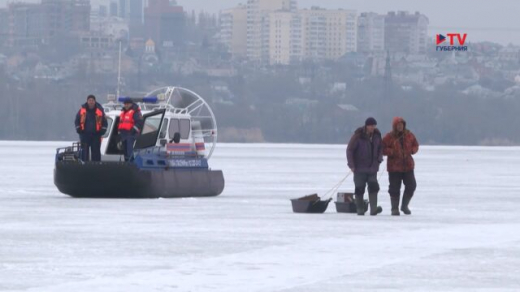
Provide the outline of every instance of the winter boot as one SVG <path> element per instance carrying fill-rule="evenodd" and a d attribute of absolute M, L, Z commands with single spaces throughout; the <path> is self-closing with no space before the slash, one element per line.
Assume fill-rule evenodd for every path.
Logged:
<path fill-rule="evenodd" d="M 357 215 L 364 215 L 365 211 L 365 203 L 363 197 L 363 195 L 359 195 L 357 194 L 355 195 L 355 199 Z"/>
<path fill-rule="evenodd" d="M 403 197 L 401 207 L 401 211 L 403 211 L 403 213 L 407 215 L 411 215 L 411 212 L 408 206 L 412 198 L 413 197 L 407 194 L 404 194 Z"/>
<path fill-rule="evenodd" d="M 377 197 L 377 193 L 370 193 L 369 195 L 370 211 L 370 215 L 374 216 L 382 212 L 382 208 L 378 206 L 377 205 L 378 201 Z"/>
<path fill-rule="evenodd" d="M 391 196 L 391 215 L 394 216 L 398 216 L 400 215 L 399 208 L 399 203 L 400 197 L 398 196 Z"/>

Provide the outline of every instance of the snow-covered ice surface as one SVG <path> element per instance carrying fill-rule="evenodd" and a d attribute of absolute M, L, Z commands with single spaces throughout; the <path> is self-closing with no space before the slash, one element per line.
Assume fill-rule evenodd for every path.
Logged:
<path fill-rule="evenodd" d="M 0 291 L 277 291 L 290 292 L 313 291 L 520 291 L 520 148 L 444 147 L 423 147 L 416 157 L 418 190 L 411 204 L 412 216 L 390 217 L 387 174 L 381 178 L 380 202 L 384 209 L 383 214 L 376 217 L 336 213 L 332 203 L 325 214 L 293 214 L 289 199 L 317 192 L 323 194 L 346 174 L 344 146 L 304 145 L 264 145 L 220 144 L 210 162 L 211 168 L 224 170 L 226 185 L 224 193 L 217 198 L 140 200 L 76 199 L 60 194 L 54 186 L 52 177 L 54 148 L 68 143 L 20 142 L 0 142 Z M 350 177 L 340 191 L 353 191 L 353 184 Z"/>

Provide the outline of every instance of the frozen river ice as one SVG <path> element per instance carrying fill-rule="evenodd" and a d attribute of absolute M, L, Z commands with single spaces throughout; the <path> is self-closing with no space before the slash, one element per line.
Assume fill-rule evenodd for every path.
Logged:
<path fill-rule="evenodd" d="M 416 157 L 418 190 L 411 204 L 412 216 L 389 216 L 388 177 L 385 173 L 381 180 L 380 202 L 385 212 L 376 217 L 336 213 L 332 203 L 325 214 L 292 214 L 289 199 L 316 192 L 323 194 L 346 174 L 345 147 L 318 145 L 220 144 L 209 163 L 212 168 L 224 170 L 226 185 L 223 195 L 215 198 L 138 200 L 74 199 L 59 193 L 53 184 L 52 177 L 54 148 L 68 144 L 61 142 L 0 142 L 0 291 L 277 291 L 290 292 L 315 291 L 520 291 L 520 148 L 450 147 L 423 147 Z M 350 177 L 340 191 L 354 191 Z"/>

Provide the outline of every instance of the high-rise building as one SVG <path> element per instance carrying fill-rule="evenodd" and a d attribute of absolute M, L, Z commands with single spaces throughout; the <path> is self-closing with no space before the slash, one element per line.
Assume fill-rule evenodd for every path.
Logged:
<path fill-rule="evenodd" d="M 309 9 L 298 10 L 296 0 L 249 0 L 247 7 L 247 28 L 246 37 L 247 58 L 252 61 L 273 64 L 288 64 L 293 61 L 300 61 L 304 59 L 338 59 L 346 53 L 357 51 L 357 15 L 355 11 L 349 10 L 329 10 L 316 7 Z M 232 27 L 229 15 L 223 18 L 224 29 L 223 36 L 228 37 Z"/>
<path fill-rule="evenodd" d="M 128 12 L 128 17 L 131 22 L 133 21 L 137 23 L 142 23 L 143 21 L 143 0 L 128 0 L 128 5 L 129 9 Z"/>
<path fill-rule="evenodd" d="M 300 17 L 300 21 L 302 35 L 301 40 L 302 54 L 303 58 L 320 59 L 337 59 L 349 52 L 355 52 L 357 48 L 357 16 L 356 11 L 350 10 L 330 10 L 314 7 L 308 11 L 307 9 L 298 11 Z"/>
<path fill-rule="evenodd" d="M 290 51 L 291 53 L 291 62 L 294 61 L 298 62 L 304 59 L 304 50 L 303 46 L 304 40 L 302 20 L 302 15 L 298 13 L 294 13 L 291 22 L 291 41 L 290 39 L 291 47 Z"/>
<path fill-rule="evenodd" d="M 129 26 L 129 31 L 130 37 L 143 37 L 144 33 L 144 29 L 143 20 L 144 22 L 143 13 L 144 9 L 143 5 L 144 1 L 142 0 L 119 0 L 118 11 L 118 16 L 124 19 L 128 22 Z"/>
<path fill-rule="evenodd" d="M 263 59 L 268 60 L 271 65 L 278 64 L 289 64 L 292 56 L 292 29 L 294 13 L 290 12 L 278 11 L 280 12 L 272 12 L 268 14 L 266 25 L 267 25 L 268 40 L 267 44 L 263 44 L 265 47 L 263 51 L 264 54 Z"/>
<path fill-rule="evenodd" d="M 44 20 L 44 35 L 49 38 L 64 36 L 70 33 L 77 33 L 87 31 L 90 29 L 90 16 L 91 8 L 89 0 L 42 0 L 41 5 L 43 10 Z"/>
<path fill-rule="evenodd" d="M 4 8 L 0 9 L 0 47 L 6 45 L 7 43 L 9 32 L 9 16 L 7 8 Z"/>
<path fill-rule="evenodd" d="M 110 3 L 109 10 L 109 14 L 111 17 L 115 17 L 118 16 L 118 3 L 115 1 L 111 1 Z"/>
<path fill-rule="evenodd" d="M 118 10 L 118 14 L 120 18 L 126 19 L 128 18 L 127 13 L 128 9 L 127 6 L 127 1 L 129 0 L 119 0 Z"/>
<path fill-rule="evenodd" d="M 220 17 L 221 39 L 222 43 L 228 47 L 229 51 L 234 58 L 238 58 L 245 57 L 247 53 L 247 8 L 243 4 L 235 8 L 222 11 Z"/>
<path fill-rule="evenodd" d="M 7 42 L 9 46 L 35 46 L 40 45 L 43 41 L 44 19 L 42 11 L 42 7 L 40 4 L 18 3 L 10 3 L 7 8 L 8 19 Z"/>
<path fill-rule="evenodd" d="M 184 40 L 185 22 L 185 15 L 182 6 L 178 6 L 174 5 L 167 0 L 148 0 L 148 5 L 144 11 L 145 38 L 151 39 L 160 46 L 164 46 L 168 47 L 181 44 Z"/>
<path fill-rule="evenodd" d="M 426 52 L 428 36 L 428 29 L 429 21 L 426 16 L 417 12 L 413 14 L 402 11 L 396 12 L 389 12 L 385 18 L 385 48 L 391 53 L 419 54 L 423 54 Z"/>
<path fill-rule="evenodd" d="M 140 37 L 144 34 L 143 15 L 143 0 L 129 0 L 127 4 L 128 10 L 128 17 L 129 29 L 130 37 Z"/>
<path fill-rule="evenodd" d="M 268 44 L 269 20 L 268 14 L 271 12 L 280 11 L 288 12 L 297 10 L 297 0 L 248 0 L 247 5 L 247 56 L 250 60 L 257 61 L 268 61 L 266 57 L 268 49 Z"/>
<path fill-rule="evenodd" d="M 108 9 L 106 5 L 100 5 L 99 8 L 99 17 L 107 17 L 108 15 Z"/>
<path fill-rule="evenodd" d="M 383 52 L 385 49 L 385 16 L 375 13 L 361 13 L 358 19 L 358 30 L 357 37 L 358 35 L 357 51 L 362 53 Z"/>
<path fill-rule="evenodd" d="M 49 44 L 56 40 L 62 40 L 68 37 L 77 36 L 83 32 L 88 32 L 90 29 L 90 11 L 91 9 L 89 0 L 42 0 L 40 4 L 16 3 L 10 4 L 7 8 L 7 13 L 9 16 L 9 22 L 8 43 L 12 46 L 19 46 Z"/>
<path fill-rule="evenodd" d="M 356 11 L 343 9 L 331 10 L 315 7 L 307 9 L 298 10 L 296 0 L 248 0 L 246 10 L 246 56 L 251 61 L 273 64 L 285 64 L 306 59 L 322 60 L 326 59 L 335 60 L 350 52 L 356 52 L 358 45 L 358 19 Z M 243 45 L 243 19 L 244 7 L 224 11 L 221 16 L 221 34 L 223 43 L 229 47 L 231 52 L 236 51 L 237 46 Z M 371 15 L 369 32 L 375 34 L 368 43 L 371 49 L 383 50 L 384 42 L 384 17 Z M 366 25 L 360 25 L 363 29 Z"/>

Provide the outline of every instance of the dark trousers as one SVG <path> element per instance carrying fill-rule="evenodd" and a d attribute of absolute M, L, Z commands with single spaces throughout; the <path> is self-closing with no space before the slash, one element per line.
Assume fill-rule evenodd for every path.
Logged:
<path fill-rule="evenodd" d="M 101 137 L 98 135 L 88 134 L 84 134 L 80 136 L 82 155 L 81 157 L 84 162 L 89 161 L 90 153 L 91 152 L 92 157 L 91 161 L 101 161 L 101 154 L 100 150 L 101 144 Z"/>
<path fill-rule="evenodd" d="M 389 172 L 389 193 L 391 197 L 395 197 L 399 198 L 400 196 L 401 184 L 403 183 L 405 187 L 403 196 L 412 198 L 416 189 L 416 182 L 414 172 L 413 170 L 409 172 Z"/>
<path fill-rule="evenodd" d="M 369 194 L 378 192 L 380 188 L 377 179 L 377 173 L 354 173 L 355 194 L 360 196 L 364 195 L 366 186 L 368 185 L 368 190 Z"/>
<path fill-rule="evenodd" d="M 125 161 L 133 161 L 133 152 L 134 144 L 136 139 L 134 135 L 125 132 L 121 132 L 120 137 L 121 135 L 121 141 L 123 146 L 123 150 Z"/>

